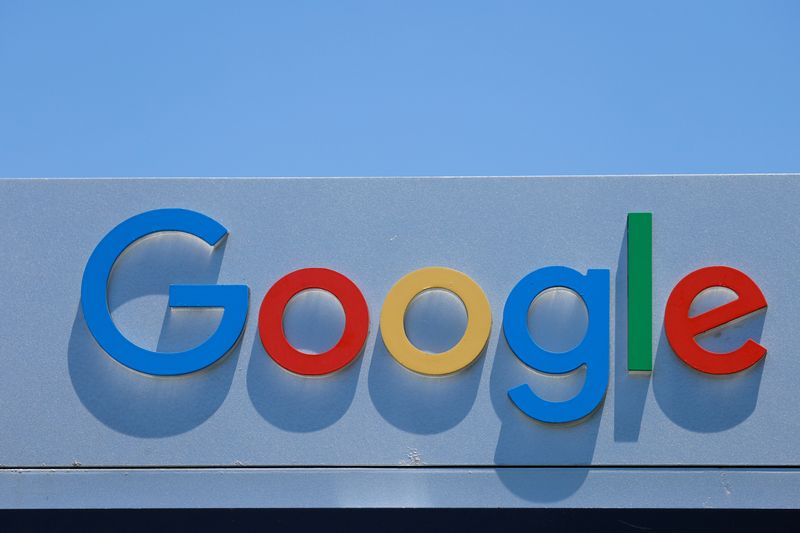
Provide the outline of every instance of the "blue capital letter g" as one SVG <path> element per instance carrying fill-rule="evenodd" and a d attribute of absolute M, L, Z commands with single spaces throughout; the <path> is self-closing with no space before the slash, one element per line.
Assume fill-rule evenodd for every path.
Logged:
<path fill-rule="evenodd" d="M 174 307 L 223 307 L 222 319 L 215 333 L 200 345 L 182 352 L 160 352 L 143 349 L 126 339 L 112 321 L 107 299 L 107 288 L 111 272 L 117 258 L 134 242 L 150 234 L 165 231 L 183 232 L 198 237 L 211 246 L 215 245 L 227 234 L 227 230 L 214 220 L 200 213 L 182 209 L 160 209 L 142 213 L 126 220 L 110 231 L 100 242 L 92 253 L 84 270 L 81 292 L 81 302 L 85 321 L 91 334 L 103 349 L 120 363 L 134 370 L 147 374 L 165 376 L 187 374 L 207 367 L 225 355 L 236 343 L 244 328 L 249 302 L 249 291 L 246 285 L 171 285 L 169 291 L 169 306 Z"/>

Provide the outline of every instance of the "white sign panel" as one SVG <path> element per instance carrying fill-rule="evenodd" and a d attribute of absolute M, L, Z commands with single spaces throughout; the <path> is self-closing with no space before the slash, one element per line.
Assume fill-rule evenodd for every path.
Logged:
<path fill-rule="evenodd" d="M 584 505 L 613 482 L 595 477 L 630 468 L 672 467 L 683 473 L 706 467 L 794 472 L 800 458 L 800 356 L 799 228 L 800 181 L 794 176 L 666 176 L 652 177 L 0 180 L 0 276 L 5 313 L 0 325 L 0 461 L 6 469 L 30 469 L 29 480 L 51 467 L 65 477 L 112 468 L 178 468 L 238 472 L 289 467 L 367 468 L 442 467 L 445 478 L 422 474 L 433 485 L 474 468 L 486 473 L 490 505 L 522 505 L 563 500 L 582 491 Z M 567 478 L 538 494 L 519 470 L 565 466 Z M 454 491 L 450 505 L 481 504 L 459 498 Z M 20 505 L 39 505 L 32 495 Z"/>

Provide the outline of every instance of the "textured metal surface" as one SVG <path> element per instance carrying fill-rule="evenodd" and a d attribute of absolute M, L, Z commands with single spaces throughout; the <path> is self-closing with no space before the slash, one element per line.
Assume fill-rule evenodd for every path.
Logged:
<path fill-rule="evenodd" d="M 744 470 L 608 469 L 558 468 L 460 469 L 456 468 L 260 469 L 120 470 L 29 470 L 0 472 L 0 508 L 146 508 L 365 507 L 452 507 L 683 508 L 797 508 L 800 491 L 800 471 L 784 469 L 752 471 Z"/>
<path fill-rule="evenodd" d="M 795 278 L 800 265 L 799 230 L 795 220 L 800 196 L 800 182 L 796 176 L 678 176 L 674 177 L 509 178 L 0 180 L 0 275 L 5 313 L 0 325 L 0 463 L 6 467 L 109 466 L 340 465 L 750 465 L 795 466 L 799 463 L 800 331 L 796 326 L 800 310 Z M 547 265 L 611 269 L 611 380 L 604 406 L 584 423 L 565 427 L 547 427 L 524 417 L 505 396 L 509 388 L 527 382 L 551 399 L 575 392 L 579 378 L 542 378 L 524 367 L 510 352 L 500 332 L 502 307 L 510 289 L 526 273 Z M 117 325 L 133 340 L 151 348 L 179 349 L 203 339 L 220 318 L 212 312 L 167 312 L 166 287 L 175 282 L 245 283 L 251 288 L 250 316 L 240 346 L 219 363 L 197 375 L 167 379 L 136 375 L 101 352 L 88 334 L 79 309 L 80 280 L 86 260 L 100 238 L 124 218 L 159 207 L 185 207 L 211 216 L 231 231 L 224 248 L 212 254 L 193 240 L 171 235 L 149 239 L 124 254 L 112 277 L 110 302 Z M 445 378 L 423 377 L 403 369 L 387 353 L 377 335 L 379 311 L 386 292 L 403 273 L 434 264 L 462 270 L 482 286 L 492 306 L 494 322 L 486 354 L 468 370 Z M 363 356 L 341 373 L 318 380 L 286 373 L 264 354 L 255 327 L 257 308 L 267 288 L 287 272 L 312 265 L 337 269 L 358 283 L 369 304 L 372 325 Z M 738 376 L 714 377 L 691 370 L 673 355 L 662 333 L 664 304 L 673 285 L 692 269 L 721 263 L 742 269 L 758 283 L 770 304 L 766 314 L 730 327 L 708 342 L 732 346 L 752 335 L 770 350 L 764 362 Z M 651 376 L 626 373 L 625 259 L 624 242 L 627 212 L 653 211 L 654 372 Z M 510 504 L 514 488 L 494 481 L 486 493 Z M 75 472 L 58 472 L 51 483 L 59 484 Z M 780 474 L 756 473 L 759 484 Z M 610 488 L 602 471 L 595 487 Z M 7 470 L 0 484 L 18 483 Z M 101 472 L 83 475 L 119 477 L 120 473 Z M 333 477 L 346 485 L 349 478 L 340 472 Z M 431 472 L 419 475 L 434 484 Z"/>

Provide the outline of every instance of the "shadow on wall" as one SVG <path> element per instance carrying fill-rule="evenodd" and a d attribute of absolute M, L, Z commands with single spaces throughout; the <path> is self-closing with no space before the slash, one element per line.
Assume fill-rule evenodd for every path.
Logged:
<path fill-rule="evenodd" d="M 613 362 L 612 369 L 613 373 L 614 441 L 619 442 L 636 442 L 639 438 L 645 402 L 650 388 L 651 372 L 628 372 L 628 348 L 627 344 L 628 324 L 627 284 L 628 280 L 627 249 L 627 226 L 620 249 L 614 287 L 614 350 L 612 354 Z"/>
<path fill-rule="evenodd" d="M 404 431 L 417 434 L 434 434 L 443 432 L 455 426 L 465 418 L 475 402 L 486 355 L 486 348 L 472 365 L 456 373 L 444 376 L 426 376 L 407 369 L 394 359 L 385 346 L 380 331 L 373 352 L 369 372 L 368 385 L 371 400 L 376 409 L 387 422 Z"/>
<path fill-rule="evenodd" d="M 323 429 L 337 422 L 347 411 L 353 401 L 363 358 L 363 349 L 351 364 L 335 373 L 318 377 L 301 376 L 287 371 L 275 362 L 265 351 L 259 338 L 254 339 L 247 372 L 247 386 L 250 399 L 257 412 L 268 422 L 283 430 L 302 433 Z"/>
<path fill-rule="evenodd" d="M 763 372 L 764 359 L 744 371 L 735 374 L 718 376 L 700 372 L 690 367 L 677 357 L 670 346 L 662 327 L 658 344 L 652 379 L 655 398 L 663 412 L 676 424 L 691 431 L 705 433 L 724 431 L 741 423 L 752 414 L 756 406 Z M 731 351 L 741 346 L 748 339 L 760 342 L 766 316 L 766 309 L 700 336 L 697 340 L 706 349 L 720 353 Z"/>
<path fill-rule="evenodd" d="M 743 372 L 722 376 L 707 374 L 691 368 L 676 355 L 669 344 L 662 324 L 655 353 L 653 373 L 633 373 L 627 371 L 627 235 L 626 231 L 620 251 L 616 276 L 615 303 L 614 396 L 614 439 L 618 442 L 636 442 L 639 438 L 644 407 L 652 379 L 653 394 L 659 406 L 671 421 L 688 430 L 705 433 L 724 431 L 739 424 L 748 418 L 756 406 L 764 364 L 763 360 Z M 726 353 L 737 349 L 749 339 L 759 342 L 762 336 L 766 315 L 766 308 L 697 337 L 697 342 L 708 350 L 719 353 Z M 724 304 L 736 297 L 735 293 L 726 289 L 717 288 L 704 291 L 693 302 L 691 312 L 693 316 Z"/>
<path fill-rule="evenodd" d="M 592 461 L 603 411 L 603 404 L 587 417 L 573 424 L 548 424 L 540 423 L 526 416 L 512 403 L 507 394 L 508 390 L 526 382 L 540 396 L 551 401 L 562 401 L 574 396 L 583 384 L 585 373 L 583 368 L 565 376 L 554 376 L 536 373 L 521 362 L 511 350 L 501 330 L 490 379 L 490 393 L 493 406 L 502 423 L 493 463 L 499 466 L 587 465 Z M 499 468 L 498 475 L 502 483 L 512 492 L 525 500 L 533 502 L 553 503 L 563 500 L 576 492 L 583 484 L 589 471 L 584 468 L 555 469 L 550 477 L 543 482 L 541 477 L 533 478 L 512 470 Z"/>
<path fill-rule="evenodd" d="M 443 378 L 420 375 L 404 368 L 388 353 L 379 331 L 371 353 L 368 381 L 369 392 L 374 406 L 387 422 L 405 431 L 418 434 L 433 434 L 452 428 L 468 414 L 476 398 L 483 364 L 483 356 L 468 369 Z M 364 354 L 364 350 L 343 370 L 321 377 L 307 377 L 294 374 L 282 368 L 266 354 L 260 341 L 256 339 L 251 353 L 247 379 L 249 396 L 255 408 L 265 420 L 286 431 L 307 432 L 323 429 L 335 423 L 347 412 L 354 398 Z M 284 330 L 293 345 L 312 353 L 324 352 L 336 343 L 344 326 L 344 316 L 338 301 L 332 304 L 330 295 L 300 293 L 296 308 L 287 307 L 284 317 Z M 441 316 L 431 317 L 427 311 L 441 310 L 443 295 L 432 295 L 423 306 L 423 313 L 409 312 L 411 318 L 419 314 L 419 323 L 406 324 L 407 330 L 421 348 L 445 350 L 449 341 L 457 342 L 466 324 L 466 312 L 462 320 L 438 320 Z"/>
<path fill-rule="evenodd" d="M 74 390 L 87 410 L 109 428 L 132 436 L 152 438 L 176 435 L 193 429 L 209 418 L 221 405 L 228 393 L 236 367 L 240 346 L 240 342 L 217 363 L 202 371 L 179 377 L 157 377 L 141 374 L 119 364 L 103 351 L 90 334 L 84 320 L 82 310 L 78 306 L 68 346 L 68 369 Z M 215 284 L 217 280 L 224 251 L 224 243 L 212 250 L 197 239 L 182 235 L 166 233 L 152 236 L 134 243 L 116 262 L 109 288 L 109 307 L 114 315 L 124 306 L 135 306 L 148 301 L 166 305 L 169 285 L 177 283 Z M 167 306 L 155 348 L 160 351 L 181 351 L 197 345 L 213 333 L 220 321 L 220 310 L 172 309 Z M 135 313 L 147 321 L 147 314 Z"/>
<path fill-rule="evenodd" d="M 295 374 L 283 368 L 266 353 L 256 331 L 250 356 L 247 373 L 247 385 L 249 397 L 256 410 L 266 421 L 283 430 L 302 433 L 323 429 L 335 423 L 347 412 L 354 398 L 364 352 L 363 348 L 353 361 L 343 369 L 325 376 L 312 377 Z M 316 289 L 299 292 L 287 303 L 283 318 L 283 327 L 286 338 L 296 348 L 311 354 L 323 353 L 331 349 L 341 337 L 345 324 L 345 316 L 342 306 L 332 294 Z"/>
<path fill-rule="evenodd" d="M 434 434 L 443 432 L 454 427 L 467 416 L 475 402 L 486 356 L 486 347 L 470 366 L 452 374 L 444 376 L 428 376 L 414 372 L 404 367 L 389 353 L 379 329 L 372 356 L 368 379 L 368 387 L 371 400 L 376 409 L 387 422 L 404 431 L 416 434 Z M 456 345 L 462 337 L 467 327 L 467 313 L 462 301 L 454 293 L 439 289 L 425 290 L 415 297 L 407 308 L 404 320 L 404 329 L 409 339 L 418 349 L 429 352 L 434 357 Z"/>
<path fill-rule="evenodd" d="M 68 346 L 68 369 L 75 392 L 88 411 L 112 430 L 139 437 L 165 437 L 189 431 L 208 419 L 220 406 L 229 392 L 238 360 L 240 344 L 209 369 L 177 378 L 144 376 L 121 365 L 103 352 L 89 333 L 78 306 Z M 740 424 L 755 410 L 764 361 L 743 372 L 728 376 L 713 376 L 691 369 L 674 355 L 661 329 L 653 375 L 627 373 L 626 237 L 624 235 L 615 279 L 614 414 L 615 441 L 637 441 L 651 378 L 656 403 L 675 424 L 695 432 L 719 432 Z M 573 396 L 583 384 L 583 368 L 565 376 L 545 376 L 530 370 L 513 354 L 500 331 L 490 378 L 491 402 L 502 424 L 493 462 L 498 466 L 591 465 L 604 406 L 576 425 L 546 425 L 528 418 L 508 399 L 507 390 L 525 382 L 545 398 L 556 402 Z M 474 405 L 486 357 L 485 351 L 470 368 L 444 378 L 423 376 L 405 369 L 388 353 L 379 330 L 373 349 L 367 381 L 372 403 L 387 423 L 413 434 L 434 434 L 450 430 L 465 418 Z M 309 432 L 326 428 L 341 419 L 353 403 L 364 351 L 346 369 L 323 378 L 311 378 L 290 374 L 268 357 L 257 337 L 251 351 L 247 377 L 248 393 L 257 412 L 268 422 L 286 431 Z M 123 308 L 156 296 L 159 310 L 164 309 L 170 283 L 217 283 L 225 244 L 211 250 L 196 239 L 166 233 L 136 242 L 117 262 L 109 289 L 109 307 L 124 330 Z M 159 351 L 179 351 L 198 344 L 214 331 L 220 320 L 220 311 L 165 309 L 156 346 Z M 516 494 L 532 502 L 557 502 L 577 491 L 586 478 L 587 470 L 576 468 L 558 474 L 552 482 L 533 486 L 524 477 L 499 469 L 500 479 Z M 748 338 L 760 341 L 767 311 L 759 312 L 700 337 L 698 341 L 712 351 L 725 352 L 738 348 Z M 433 327 L 430 341 L 439 339 L 443 331 Z M 714 302 L 715 294 L 703 294 L 697 300 Z M 329 321 L 332 328 L 336 325 L 339 315 Z M 136 317 L 149 319 L 137 310 Z M 452 333 L 464 325 L 454 324 Z"/>

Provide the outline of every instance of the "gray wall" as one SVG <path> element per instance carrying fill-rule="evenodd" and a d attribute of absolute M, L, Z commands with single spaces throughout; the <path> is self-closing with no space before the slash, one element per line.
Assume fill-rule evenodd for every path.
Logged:
<path fill-rule="evenodd" d="M 177 497 L 184 505 L 252 504 L 267 505 L 628 505 L 728 506 L 733 505 L 798 506 L 800 364 L 795 276 L 800 260 L 795 214 L 800 197 L 798 177 L 786 175 L 534 178 L 143 179 L 0 180 L 0 276 L 6 312 L 0 326 L 0 506 L 84 505 L 158 505 Z M 611 269 L 611 379 L 604 405 L 587 420 L 567 427 L 542 425 L 524 416 L 506 397 L 507 389 L 526 382 L 550 399 L 566 398 L 580 387 L 581 374 L 559 378 L 537 375 L 516 359 L 501 336 L 502 308 L 510 289 L 527 272 L 550 265 Z M 251 288 L 250 316 L 239 346 L 208 370 L 178 378 L 151 378 L 128 370 L 103 353 L 88 333 L 79 305 L 81 275 L 92 248 L 117 223 L 144 210 L 183 206 L 219 220 L 230 232 L 226 244 L 214 252 L 189 237 L 165 234 L 136 244 L 117 262 L 108 299 L 119 328 L 141 346 L 171 350 L 194 345 L 214 329 L 219 317 L 214 311 L 169 311 L 166 304 L 169 283 L 245 283 Z M 377 332 L 382 300 L 396 279 L 413 270 L 436 264 L 464 271 L 483 287 L 492 305 L 493 325 L 488 347 L 476 364 L 455 375 L 436 379 L 411 373 L 390 358 Z M 257 309 L 268 287 L 289 271 L 310 266 L 334 268 L 356 281 L 368 301 L 372 323 L 364 352 L 354 363 L 335 375 L 311 379 L 285 372 L 266 355 L 257 337 Z M 702 342 L 724 351 L 753 336 L 768 348 L 767 358 L 746 372 L 721 378 L 692 371 L 673 354 L 663 334 L 663 307 L 673 286 L 690 271 L 717 263 L 741 269 L 757 282 L 768 300 L 769 310 L 717 331 Z M 654 212 L 654 371 L 651 376 L 626 373 L 625 244 L 626 213 L 636 211 Z M 433 298 L 414 312 L 409 334 L 434 345 L 463 326 L 447 299 Z M 294 319 L 317 317 L 319 330 L 290 330 L 297 342 L 320 345 L 339 324 L 335 307 L 316 297 L 299 308 Z"/>

